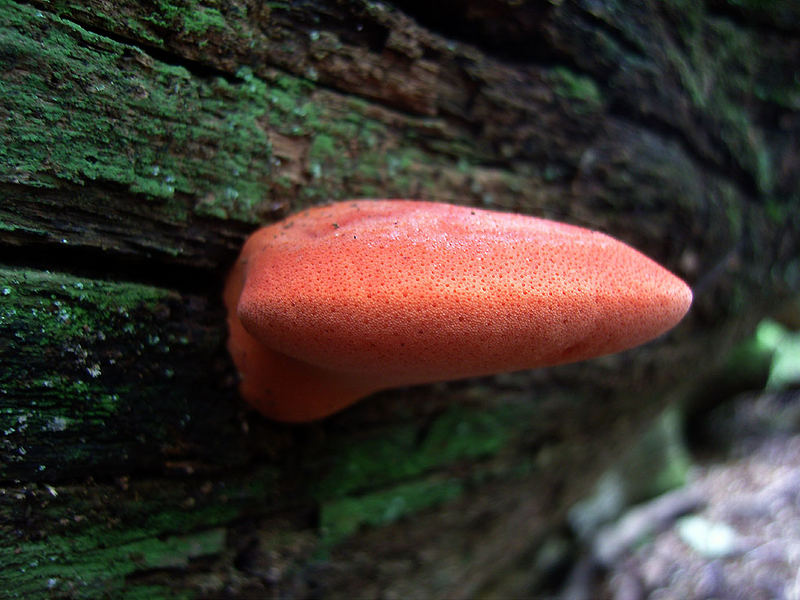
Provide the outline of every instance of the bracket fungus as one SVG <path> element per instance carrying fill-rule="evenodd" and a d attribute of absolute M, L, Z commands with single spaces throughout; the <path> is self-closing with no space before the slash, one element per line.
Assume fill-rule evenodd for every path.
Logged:
<path fill-rule="evenodd" d="M 380 389 L 548 366 L 614 353 L 648 341 L 676 325 L 689 309 L 693 294 L 684 282 L 646 256 L 606 234 L 534 217 L 431 202 L 400 200 L 362 200 L 311 208 L 255 232 L 247 241 L 227 280 L 224 294 L 229 324 L 228 348 L 241 376 L 240 392 L 245 399 L 267 417 L 282 421 L 299 422 L 321 419 Z"/>

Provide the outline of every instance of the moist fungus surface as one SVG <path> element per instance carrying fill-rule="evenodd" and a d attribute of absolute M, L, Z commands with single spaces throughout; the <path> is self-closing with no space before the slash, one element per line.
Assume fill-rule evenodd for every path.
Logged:
<path fill-rule="evenodd" d="M 225 293 L 230 329 L 229 348 L 242 378 L 242 396 L 266 415 L 279 420 L 306 421 L 330 414 L 374 391 L 391 387 L 518 370 L 586 359 L 636 346 L 670 329 L 686 314 L 691 302 L 691 292 L 684 282 L 638 251 L 602 233 L 533 217 L 430 202 L 395 200 L 363 200 L 313 208 L 253 233 L 230 274 Z"/>

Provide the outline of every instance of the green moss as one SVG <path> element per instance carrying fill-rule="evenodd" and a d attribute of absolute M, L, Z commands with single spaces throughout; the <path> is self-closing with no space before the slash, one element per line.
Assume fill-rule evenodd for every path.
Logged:
<path fill-rule="evenodd" d="M 185 479 L 172 479 L 168 487 L 163 481 L 132 482 L 130 490 L 92 485 L 62 488 L 32 498 L 33 518 L 48 521 L 48 537 L 42 540 L 32 529 L 15 531 L 14 540 L 0 545 L 0 590 L 14 590 L 10 598 L 67 597 L 94 598 L 140 597 L 152 587 L 146 583 L 140 587 L 136 578 L 128 579 L 130 575 L 168 569 L 180 573 L 196 558 L 221 554 L 226 550 L 226 527 L 245 511 L 261 511 L 277 477 L 273 469 L 265 467 L 242 475 L 227 473 L 214 478 L 214 483 Z M 166 589 L 155 597 L 171 596 Z"/>
<path fill-rule="evenodd" d="M 0 221 L 0 231 L 15 232 L 23 232 L 37 236 L 45 236 L 51 233 L 47 229 L 33 226 L 29 224 L 22 225 L 14 223 L 8 223 L 4 221 Z"/>
<path fill-rule="evenodd" d="M 218 9 L 205 7 L 198 7 L 185 11 L 182 16 L 185 31 L 190 33 L 201 34 L 205 33 L 210 29 L 222 29 L 226 26 L 226 21 Z"/>
<path fill-rule="evenodd" d="M 770 72 L 760 62 L 760 54 L 751 50 L 759 44 L 752 32 L 729 21 L 696 17 L 682 20 L 683 25 L 680 29 L 683 38 L 681 45 L 666 45 L 664 49 L 670 68 L 677 73 L 684 89 L 698 111 L 707 115 L 715 122 L 716 133 L 728 152 L 751 177 L 761 192 L 769 193 L 774 185 L 774 167 L 766 142 L 755 126 L 741 98 L 752 97 L 754 91 L 766 95 L 766 89 L 785 90 L 788 88 L 773 84 L 766 86 L 762 81 L 762 72 Z M 795 94 L 800 87 L 793 85 Z"/>
<path fill-rule="evenodd" d="M 225 549 L 225 530 L 220 528 L 204 530 L 190 534 L 165 538 L 147 537 L 120 544 L 114 544 L 108 531 L 98 527 L 96 531 L 73 537 L 52 535 L 42 542 L 29 542 L 0 548 L 0 560 L 4 566 L 4 573 L 0 578 L 7 578 L 7 582 L 13 581 L 13 587 L 6 588 L 9 598 L 35 598 L 47 594 L 86 598 L 104 598 L 112 590 L 133 590 L 136 586 L 126 586 L 125 577 L 138 571 L 157 569 L 186 567 L 192 559 L 202 556 L 218 554 Z"/>
<path fill-rule="evenodd" d="M 800 383 L 800 333 L 792 332 L 777 322 L 770 319 L 764 319 L 758 326 L 752 342 L 761 348 L 769 350 L 771 354 L 771 363 L 769 367 L 769 376 L 765 386 L 768 390 L 779 391 L 796 388 Z"/>
<path fill-rule="evenodd" d="M 311 160 L 326 160 L 335 157 L 341 152 L 337 147 L 336 142 L 331 136 L 324 134 L 319 134 L 314 137 L 309 153 Z"/>
<path fill-rule="evenodd" d="M 164 41 L 161 37 L 156 35 L 152 32 L 151 28 L 146 26 L 141 19 L 130 17 L 124 21 L 128 28 L 132 33 L 132 34 L 145 42 L 153 45 L 159 47 L 164 45 Z M 108 23 L 113 26 L 113 20 Z"/>
<path fill-rule="evenodd" d="M 685 485 L 691 465 L 691 460 L 683 438 L 683 425 L 681 412 L 674 408 L 667 409 L 637 443 L 637 453 L 650 459 L 648 466 L 640 472 L 650 472 L 651 482 L 641 491 L 650 497 L 654 497 L 668 491 Z"/>
<path fill-rule="evenodd" d="M 177 223 L 192 213 L 257 222 L 259 206 L 274 194 L 289 194 L 279 162 L 272 155 L 270 139 L 274 133 L 310 141 L 298 203 L 339 198 L 365 193 L 400 196 L 435 185 L 422 177 L 437 170 L 418 167 L 436 165 L 436 159 L 416 149 L 413 127 L 406 132 L 406 140 L 398 140 L 384 123 L 365 116 L 368 104 L 351 98 L 343 106 L 317 99 L 317 88 L 309 79 L 271 74 L 268 82 L 244 66 L 231 77 L 197 78 L 184 68 L 158 62 L 136 47 L 87 31 L 69 20 L 9 2 L 5 21 L 0 27 L 0 48 L 16 67 L 12 76 L 2 78 L 0 90 L 14 118 L 6 122 L 8 143 L 0 147 L 0 160 L 12 167 L 5 181 L 22 181 L 29 186 L 57 187 L 65 182 L 82 185 L 101 180 L 122 185 Z M 225 26 L 225 17 L 215 9 L 160 1 L 144 21 L 137 17 L 127 23 L 133 34 L 149 41 L 159 29 L 209 31 Z M 449 151 L 466 156 L 470 147 L 449 145 Z M 62 15 L 86 8 L 66 3 Z"/>
<path fill-rule="evenodd" d="M 166 331 L 154 325 L 154 315 L 163 310 L 169 294 L 164 290 L 144 285 L 111 283 L 54 273 L 25 270 L 0 269 L 0 338 L 6 341 L 0 345 L 0 409 L 0 430 L 5 433 L 0 449 L 0 476 L 6 476 L 20 465 L 32 470 L 37 463 L 43 471 L 56 460 L 78 465 L 99 460 L 125 460 L 126 448 L 115 435 L 116 414 L 129 410 L 150 393 L 165 395 L 164 388 L 170 383 L 168 377 L 154 378 L 131 394 L 130 383 L 120 383 L 120 372 L 131 368 L 134 361 L 142 374 L 148 372 L 141 354 L 149 353 L 151 365 L 170 352 L 170 346 L 180 343 Z M 75 430 L 87 435 L 94 434 L 107 445 L 107 455 L 93 456 L 94 449 L 73 438 Z M 52 456 L 51 446 L 45 443 L 56 439 L 64 441 L 59 456 Z M 139 353 L 132 356 L 120 355 L 115 349 L 124 347 Z M 150 429 L 147 435 L 163 435 L 163 424 Z M 144 415 L 150 410 L 138 410 Z"/>
<path fill-rule="evenodd" d="M 128 317 L 129 313 L 139 308 L 151 309 L 168 296 L 169 292 L 163 289 L 138 284 L 106 282 L 44 271 L 0 268 L 0 326 L 15 321 L 20 324 L 24 321 L 29 324 L 25 329 L 40 331 L 42 343 L 49 345 L 75 338 L 87 338 L 99 332 L 104 322 L 110 319 L 117 321 L 116 315 Z"/>
<path fill-rule="evenodd" d="M 234 218 L 253 219 L 253 207 L 267 196 L 271 149 L 262 121 L 269 107 L 257 82 L 230 83 L 220 78 L 199 80 L 184 69 L 154 61 L 137 48 L 94 34 L 67 20 L 10 2 L 4 10 L 4 22 L 0 29 L 0 48 L 17 65 L 13 75 L 0 80 L 0 91 L 13 118 L 6 121 L 6 142 L 0 149 L 0 161 L 12 166 L 13 180 L 41 186 L 58 186 L 60 181 L 82 184 L 100 179 L 122 185 L 146 198 L 169 199 L 180 193 L 204 198 L 201 208 L 215 207 L 211 212 Z M 169 22 L 173 16 L 162 4 L 161 17 Z M 60 93 L 53 94 L 54 81 Z"/>
<path fill-rule="evenodd" d="M 513 444 L 519 434 L 519 421 L 529 421 L 535 412 L 533 402 L 517 406 L 505 406 L 490 410 L 456 406 L 439 416 L 422 433 L 417 424 L 400 425 L 378 432 L 366 439 L 348 440 L 335 446 L 333 463 L 326 468 L 324 477 L 309 490 L 321 506 L 321 546 L 324 551 L 365 526 L 380 527 L 423 509 L 457 498 L 469 483 L 498 476 L 493 467 L 474 464 L 475 459 L 493 457 Z M 457 467 L 461 461 L 469 462 L 472 467 L 468 475 L 449 476 L 448 471 Z M 529 471 L 529 464 L 518 473 L 502 472 L 499 477 L 513 477 Z"/>
<path fill-rule="evenodd" d="M 181 2 L 173 2 L 169 0 L 158 0 L 152 4 L 152 9 L 145 16 L 141 17 L 141 21 L 161 29 L 172 31 L 183 31 L 189 34 L 202 35 L 213 29 L 225 29 L 226 21 L 219 9 L 206 6 L 191 0 L 185 0 Z M 144 29 L 140 24 L 136 29 Z"/>
<path fill-rule="evenodd" d="M 320 516 L 323 548 L 327 548 L 354 533 L 362 526 L 384 526 L 423 509 L 455 499 L 463 493 L 463 486 L 458 480 L 443 480 L 435 478 L 416 482 L 398 485 L 392 488 L 378 492 L 357 497 L 351 497 L 324 504 Z"/>
<path fill-rule="evenodd" d="M 174 197 L 175 188 L 174 186 L 164 181 L 150 180 L 140 180 L 132 183 L 130 187 L 130 190 L 135 193 L 140 193 L 153 198 L 164 198 L 166 199 Z"/>
<path fill-rule="evenodd" d="M 603 97 L 595 81 L 589 77 L 577 74 L 564 67 L 556 67 L 550 72 L 553 88 L 558 94 L 566 98 L 579 101 L 581 105 L 580 110 L 582 112 L 597 110 L 600 108 L 603 102 Z"/>
<path fill-rule="evenodd" d="M 437 418 L 431 425 L 422 440 L 415 425 L 399 426 L 368 439 L 348 443 L 337 449 L 335 462 L 325 478 L 314 487 L 314 496 L 321 500 L 342 497 L 356 491 L 370 489 L 417 476 L 434 469 L 462 460 L 493 455 L 508 444 L 519 420 L 527 417 L 532 409 L 528 406 L 506 407 L 491 411 L 454 407 Z"/>
<path fill-rule="evenodd" d="M 200 556 L 217 554 L 225 548 L 225 529 L 218 528 L 182 536 L 171 536 L 163 540 L 153 539 L 133 542 L 122 547 L 121 552 L 140 559 L 136 561 L 141 567 L 148 568 L 171 568 L 187 566 L 190 559 Z"/>
<path fill-rule="evenodd" d="M 313 490 L 321 504 L 320 523 L 320 551 L 325 552 L 362 528 L 384 526 L 428 508 L 457 499 L 470 485 L 479 485 L 486 480 L 528 477 L 537 467 L 535 458 L 501 466 L 490 461 L 476 463 L 474 459 L 494 456 L 511 446 L 519 433 L 519 421 L 530 421 L 535 413 L 533 403 L 522 406 L 507 406 L 490 411 L 455 407 L 437 418 L 421 438 L 419 429 L 401 426 L 377 434 L 372 439 L 355 442 L 347 449 L 337 450 L 335 463 L 324 480 Z M 469 473 L 452 476 L 447 473 L 463 460 L 470 463 Z"/>

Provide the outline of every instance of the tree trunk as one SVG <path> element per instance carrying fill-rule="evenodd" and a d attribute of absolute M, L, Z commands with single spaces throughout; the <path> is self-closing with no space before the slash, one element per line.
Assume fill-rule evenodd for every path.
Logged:
<path fill-rule="evenodd" d="M 615 2 L 475 0 L 372 2 L 364 0 L 285 1 L 17 2 L 0 0 L 0 362 L 0 591 L 10 597 L 469 597 L 530 595 L 538 584 L 531 563 L 540 543 L 606 464 L 668 403 L 683 398 L 757 320 L 797 287 L 800 153 L 800 10 L 794 2 L 635 2 L 620 10 Z M 298 426 L 276 425 L 248 409 L 236 394 L 236 374 L 226 351 L 221 290 L 224 276 L 249 231 L 308 205 L 354 197 L 422 198 L 528 213 L 604 230 L 638 248 L 692 283 L 696 299 L 689 317 L 669 335 L 636 350 L 576 365 L 381 393 L 321 422 Z"/>

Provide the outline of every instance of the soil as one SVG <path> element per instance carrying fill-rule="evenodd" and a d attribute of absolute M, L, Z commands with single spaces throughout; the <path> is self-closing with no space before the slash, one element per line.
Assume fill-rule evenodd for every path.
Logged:
<path fill-rule="evenodd" d="M 689 600 L 693 599 L 754 600 L 800 600 L 800 391 L 742 397 L 712 413 L 706 423 L 703 447 L 694 449 L 696 461 L 685 488 L 671 493 L 673 499 L 695 498 L 696 504 L 687 516 L 676 509 L 674 517 L 657 532 L 650 531 L 615 558 L 613 564 L 591 583 L 587 596 L 591 598 L 621 600 Z M 665 504 L 664 497 L 650 502 Z M 561 594 L 571 598 L 585 594 Z"/>

